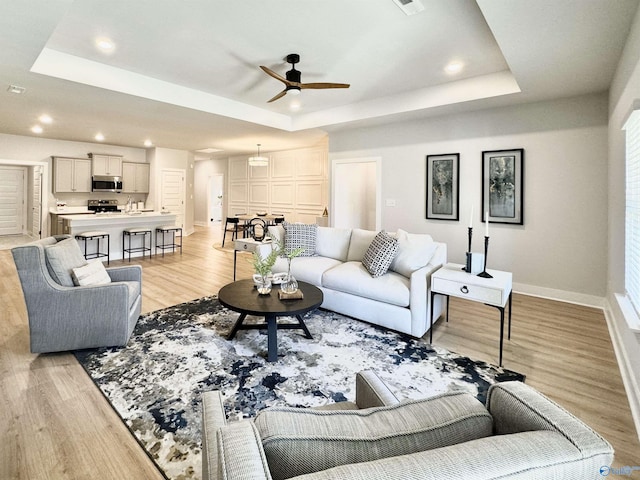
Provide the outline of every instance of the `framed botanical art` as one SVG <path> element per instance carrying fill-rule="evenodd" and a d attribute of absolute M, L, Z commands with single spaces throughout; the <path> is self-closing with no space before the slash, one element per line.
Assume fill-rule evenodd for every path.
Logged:
<path fill-rule="evenodd" d="M 426 219 L 453 220 L 458 220 L 459 216 L 459 153 L 454 154 L 429 155 L 426 157 L 427 161 L 426 189 L 427 191 L 426 200 Z"/>
<path fill-rule="evenodd" d="M 489 223 L 523 224 L 524 215 L 523 209 L 524 149 L 512 149 L 510 150 L 482 151 L 482 221 L 485 221 L 485 212 L 489 212 Z"/>

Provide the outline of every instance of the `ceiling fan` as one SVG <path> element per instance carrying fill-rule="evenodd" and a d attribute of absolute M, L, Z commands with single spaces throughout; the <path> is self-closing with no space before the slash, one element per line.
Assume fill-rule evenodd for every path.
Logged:
<path fill-rule="evenodd" d="M 268 103 L 272 102 L 282 97 L 288 93 L 291 94 L 299 94 L 302 89 L 317 89 L 340 88 L 349 88 L 350 84 L 321 82 L 317 83 L 301 83 L 301 72 L 295 69 L 295 64 L 300 61 L 300 56 L 297 54 L 289 54 L 286 58 L 287 63 L 291 63 L 292 69 L 286 72 L 286 79 L 277 73 L 265 66 L 259 66 L 263 71 L 272 77 L 284 83 L 286 88 L 269 100 Z"/>

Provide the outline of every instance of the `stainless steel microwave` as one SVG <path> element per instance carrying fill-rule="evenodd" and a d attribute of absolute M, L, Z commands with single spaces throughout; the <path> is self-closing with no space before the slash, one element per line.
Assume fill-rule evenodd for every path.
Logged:
<path fill-rule="evenodd" d="M 118 176 L 92 176 L 92 192 L 108 192 L 121 193 L 123 186 L 122 182 L 122 178 Z"/>

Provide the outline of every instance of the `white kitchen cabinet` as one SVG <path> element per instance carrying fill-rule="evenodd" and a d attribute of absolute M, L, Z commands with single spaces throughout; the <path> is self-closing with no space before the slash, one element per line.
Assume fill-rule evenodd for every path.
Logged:
<path fill-rule="evenodd" d="M 123 183 L 123 193 L 149 193 L 149 182 L 150 166 L 146 163 L 139 163 L 123 162 L 123 173 L 122 177 Z"/>
<path fill-rule="evenodd" d="M 92 191 L 91 186 L 92 165 L 89 159 L 61 157 L 53 157 L 54 165 L 54 191 L 60 193 L 66 192 L 79 193 L 88 193 Z"/>
<path fill-rule="evenodd" d="M 102 176 L 123 176 L 123 160 L 122 156 L 118 156 L 97 154 L 90 154 L 93 164 L 92 169 L 93 175 Z"/>

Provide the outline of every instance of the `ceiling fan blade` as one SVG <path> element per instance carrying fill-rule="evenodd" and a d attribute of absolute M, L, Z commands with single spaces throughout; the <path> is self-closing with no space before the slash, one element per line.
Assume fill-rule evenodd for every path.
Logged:
<path fill-rule="evenodd" d="M 300 88 L 305 89 L 318 89 L 339 88 L 349 88 L 351 84 L 335 83 L 331 83 L 321 82 L 319 83 L 303 83 L 299 84 Z"/>
<path fill-rule="evenodd" d="M 285 85 L 289 85 L 290 83 L 287 79 L 283 77 L 269 68 L 265 66 L 260 66 L 261 69 L 266 73 L 272 77 L 284 83 Z"/>
<path fill-rule="evenodd" d="M 285 89 L 279 93 L 269 100 L 267 103 L 270 103 L 282 97 L 287 93 L 287 89 Z"/>

